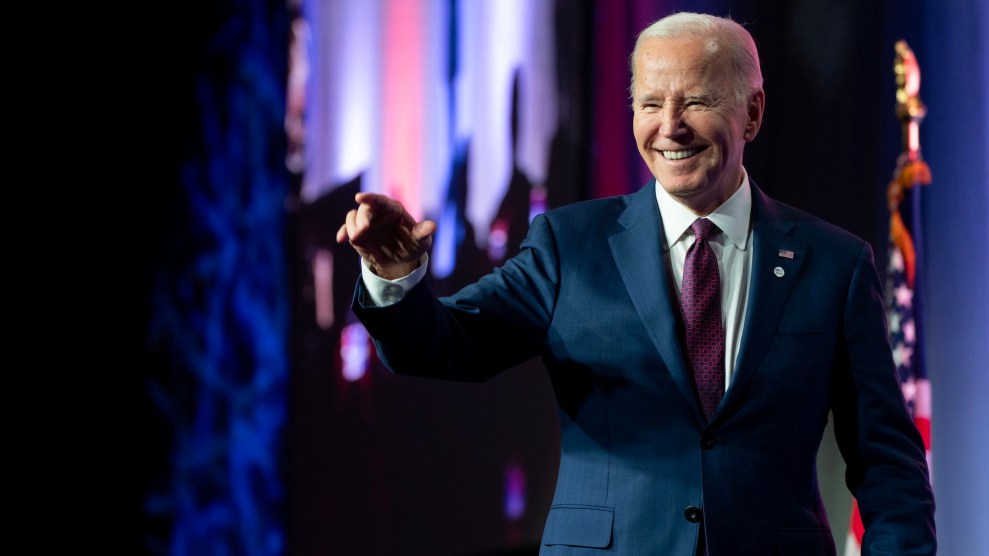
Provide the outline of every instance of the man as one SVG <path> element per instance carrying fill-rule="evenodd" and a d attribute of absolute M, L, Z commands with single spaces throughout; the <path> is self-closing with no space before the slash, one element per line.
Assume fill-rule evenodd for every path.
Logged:
<path fill-rule="evenodd" d="M 558 207 L 535 218 L 517 257 L 449 298 L 435 299 L 424 277 L 434 222 L 416 222 L 394 199 L 360 193 L 337 238 L 351 243 L 364 260 L 353 308 L 372 335 L 385 364 L 396 373 L 479 382 L 532 357 L 543 357 L 560 407 L 562 448 L 557 486 L 543 534 L 541 554 L 707 555 L 836 554 L 817 483 L 815 458 L 831 410 L 838 444 L 848 467 L 847 486 L 857 498 L 866 527 L 863 554 L 935 554 L 934 507 L 922 442 L 904 406 L 887 340 L 881 289 L 869 244 L 810 215 L 766 197 L 749 177 L 742 165 L 744 145 L 755 138 L 762 122 L 765 100 L 757 50 L 746 29 L 728 19 L 682 12 L 658 21 L 641 33 L 631 58 L 634 137 L 655 178 L 637 193 Z M 695 285 L 695 276 L 710 270 L 709 281 Z"/>

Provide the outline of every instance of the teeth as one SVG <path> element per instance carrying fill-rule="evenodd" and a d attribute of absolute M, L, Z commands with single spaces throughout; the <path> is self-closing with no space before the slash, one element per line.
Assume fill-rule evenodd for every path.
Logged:
<path fill-rule="evenodd" d="M 691 150 L 669 151 L 661 151 L 664 157 L 669 160 L 678 160 L 688 158 L 694 155 L 699 151 L 696 149 L 689 149 Z"/>

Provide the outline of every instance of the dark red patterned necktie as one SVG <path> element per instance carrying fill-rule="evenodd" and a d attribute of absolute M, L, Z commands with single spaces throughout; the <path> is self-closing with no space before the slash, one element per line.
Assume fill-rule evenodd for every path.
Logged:
<path fill-rule="evenodd" d="M 696 239 L 687 252 L 683 274 L 681 293 L 681 314 L 685 325 L 687 360 L 688 366 L 692 374 L 704 413 L 709 420 L 724 394 L 725 386 L 724 354 L 725 344 L 721 315 L 721 292 L 717 258 L 706 240 L 717 228 L 709 219 L 698 219 L 691 225 Z"/>

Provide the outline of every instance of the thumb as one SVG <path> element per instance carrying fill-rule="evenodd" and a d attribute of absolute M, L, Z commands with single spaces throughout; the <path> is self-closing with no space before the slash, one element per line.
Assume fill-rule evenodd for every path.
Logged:
<path fill-rule="evenodd" d="M 416 240 L 421 241 L 434 233 L 436 229 L 436 225 L 434 221 L 430 220 L 424 220 L 415 224 L 412 230 L 412 235 Z"/>
<path fill-rule="evenodd" d="M 415 224 L 412 230 L 412 234 L 415 240 L 418 242 L 421 252 L 426 252 L 432 247 L 432 235 L 436 229 L 436 225 L 434 221 L 428 220 L 424 220 Z"/>

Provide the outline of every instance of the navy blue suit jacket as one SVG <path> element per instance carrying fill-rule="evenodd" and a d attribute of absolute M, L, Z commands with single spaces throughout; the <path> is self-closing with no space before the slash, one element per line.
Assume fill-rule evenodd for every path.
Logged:
<path fill-rule="evenodd" d="M 862 554 L 935 554 L 933 502 L 922 441 L 907 412 L 895 374 L 887 335 L 882 293 L 869 244 L 813 216 L 768 198 L 753 183 L 753 261 L 744 331 L 732 381 L 716 414 L 706 423 L 693 390 L 680 343 L 680 322 L 672 279 L 662 257 L 662 226 L 652 181 L 635 194 L 576 203 L 537 215 L 517 257 L 451 297 L 436 299 L 424 280 L 395 306 L 369 307 L 359 282 L 353 308 L 372 336 L 384 363 L 396 373 L 453 380 L 482 381 L 530 358 L 543 358 L 560 408 L 561 454 L 555 496 L 544 528 L 541 554 L 694 555 L 703 520 L 710 555 L 834 555 L 836 550 L 817 483 L 816 457 L 831 410 L 839 448 L 847 464 L 847 485 L 857 498 L 867 531 Z"/>

